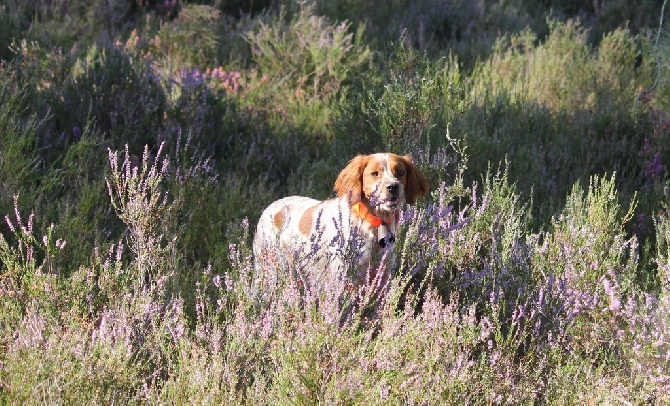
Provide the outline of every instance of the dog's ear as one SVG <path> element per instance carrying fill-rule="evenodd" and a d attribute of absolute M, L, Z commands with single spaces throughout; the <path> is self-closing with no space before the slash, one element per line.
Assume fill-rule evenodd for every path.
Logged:
<path fill-rule="evenodd" d="M 402 157 L 406 168 L 406 176 L 405 195 L 406 203 L 410 204 L 414 204 L 417 198 L 424 196 L 428 193 L 429 187 L 428 183 L 425 177 L 418 167 L 414 164 L 410 155 L 406 155 Z"/>
<path fill-rule="evenodd" d="M 341 171 L 334 184 L 334 190 L 338 197 L 347 196 L 352 204 L 361 200 L 363 196 L 363 172 L 369 160 L 369 155 L 358 155 L 348 163 L 348 165 Z"/>

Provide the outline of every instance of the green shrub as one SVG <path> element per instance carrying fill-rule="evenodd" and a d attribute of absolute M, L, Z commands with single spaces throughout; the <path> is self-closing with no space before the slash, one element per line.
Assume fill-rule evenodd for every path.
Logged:
<path fill-rule="evenodd" d="M 389 65 L 389 83 L 385 84 L 383 92 L 378 98 L 373 94 L 368 95 L 371 111 L 368 120 L 381 139 L 385 150 L 401 153 L 418 152 L 424 143 L 434 144 L 446 131 L 446 123 L 450 123 L 452 119 L 463 112 L 467 105 L 464 96 L 457 61 L 452 59 L 431 63 L 426 57 L 407 47 L 400 42 L 397 46 Z"/>
<path fill-rule="evenodd" d="M 670 58 L 668 57 L 670 48 L 670 41 L 667 36 L 662 27 L 659 27 L 660 32 L 656 31 L 652 41 L 647 45 L 648 47 L 642 55 L 646 58 L 653 69 L 652 73 L 643 77 L 641 93 L 637 97 L 636 102 L 641 105 L 648 103 L 658 108 L 665 113 L 661 115 L 665 122 L 668 109 L 670 105 L 668 102 L 668 95 L 670 95 L 670 80 L 668 80 L 668 69 L 670 66 Z"/>
<path fill-rule="evenodd" d="M 159 78 L 152 69 L 147 61 L 126 52 L 121 46 L 112 45 L 91 47 L 85 59 L 79 59 L 63 86 L 62 92 L 52 103 L 53 113 L 63 118 L 62 130 L 68 132 L 74 127 L 82 127 L 86 119 L 93 120 L 100 132 L 110 138 L 112 145 L 119 147 L 127 143 L 138 146 L 148 144 L 158 146 L 157 135 L 162 127 L 166 105 L 166 97 Z"/>
<path fill-rule="evenodd" d="M 12 8 L 4 4 L 0 4 L 0 61 L 5 61 L 10 59 L 12 55 L 10 44 L 12 44 L 21 34 L 21 8 L 14 4 Z"/>
<path fill-rule="evenodd" d="M 467 69 L 473 66 L 477 59 L 488 55 L 492 45 L 501 32 L 518 32 L 529 26 L 536 30 L 545 30 L 544 24 L 545 10 L 538 10 L 535 3 L 526 4 L 522 1 L 508 1 L 503 3 L 487 2 L 474 3 L 469 1 L 457 0 L 442 1 L 434 0 L 415 2 L 381 0 L 382 1 L 335 1 L 316 1 L 317 11 L 335 20 L 346 20 L 366 24 L 369 42 L 379 49 L 387 49 L 390 43 L 398 40 L 402 36 L 407 45 L 433 56 L 441 56 L 448 52 L 454 53 Z"/>
<path fill-rule="evenodd" d="M 508 93 L 513 100 L 520 100 L 526 103 L 536 103 L 554 112 L 587 110 L 601 112 L 623 105 L 628 106 L 639 85 L 636 80 L 639 76 L 634 71 L 638 51 L 635 38 L 626 30 L 620 29 L 604 36 L 597 53 L 590 47 L 587 38 L 587 30 L 574 20 L 565 23 L 549 20 L 550 32 L 546 40 L 536 46 L 537 36 L 528 30 L 518 35 L 504 36 L 495 45 L 493 55 L 484 63 L 479 65 L 473 75 L 473 97 L 478 101 Z"/>
<path fill-rule="evenodd" d="M 69 1 L 59 0 L 53 1 L 37 0 L 23 6 L 26 22 L 30 24 L 30 38 L 51 46 L 69 49 L 75 46 L 82 46 L 86 47 L 100 38 L 114 38 L 123 30 L 134 25 L 140 11 L 136 2 L 119 0 L 115 1 L 97 0 L 91 1 L 75 0 Z M 8 0 L 12 3 L 16 0 Z"/>
<path fill-rule="evenodd" d="M 11 73 L 0 68 L 0 152 L 0 204 L 0 210 L 5 213 L 12 212 L 12 200 L 15 195 L 20 196 L 23 201 L 34 198 L 33 192 L 39 182 L 41 173 L 38 169 L 41 156 L 37 153 L 37 134 L 44 121 L 34 114 L 26 116 L 25 111 L 28 100 L 25 91 L 21 90 L 13 80 Z"/>
<path fill-rule="evenodd" d="M 592 177 L 587 193 L 577 183 L 568 197 L 564 211 L 554 220 L 552 230 L 540 237 L 533 260 L 533 273 L 556 275 L 563 285 L 567 316 L 560 340 L 564 340 L 571 350 L 600 361 L 618 363 L 616 354 L 623 350 L 617 338 L 630 316 L 626 316 L 630 310 L 625 303 L 643 288 L 637 284 L 638 248 L 637 238 L 627 236 L 624 230 L 626 223 L 630 221 L 635 208 L 634 201 L 627 210 L 622 208 L 618 200 L 614 177 L 608 178 Z"/>
<path fill-rule="evenodd" d="M 80 140 L 71 144 L 51 166 L 48 172 L 43 178 L 36 193 L 38 197 L 34 203 L 39 209 L 38 221 L 45 226 L 53 224 L 58 235 L 69 243 L 69 247 L 57 257 L 57 261 L 62 273 L 68 275 L 89 261 L 96 246 L 119 239 L 123 232 L 123 224 L 115 216 L 109 202 L 109 198 L 105 193 L 105 180 L 99 175 L 105 172 L 107 163 L 105 152 L 105 143 L 97 130 L 90 124 L 80 130 Z"/>
<path fill-rule="evenodd" d="M 370 62 L 371 54 L 368 48 L 362 42 L 362 26 L 355 34 L 351 32 L 351 24 L 346 22 L 338 24 L 330 22 L 327 18 L 316 15 L 313 6 L 303 6 L 295 16 L 288 16 L 284 11 L 267 24 L 262 24 L 257 31 L 249 32 L 246 37 L 251 46 L 254 61 L 257 65 L 258 75 L 250 85 L 249 97 L 258 105 L 270 111 L 276 111 L 278 106 L 284 106 L 285 111 L 280 111 L 289 121 L 302 128 L 309 129 L 316 134 L 329 135 L 328 125 L 332 120 L 332 104 L 345 94 L 348 83 L 354 80 L 355 76 L 363 74 Z"/>
<path fill-rule="evenodd" d="M 443 159 L 442 153 L 450 149 L 449 126 L 468 110 L 471 102 L 467 95 L 467 85 L 460 71 L 458 62 L 455 57 L 443 58 L 436 61 L 430 60 L 426 54 L 415 50 L 401 41 L 394 44 L 394 51 L 381 68 L 388 77 L 385 83 L 371 80 L 356 88 L 352 95 L 338 104 L 338 116 L 336 123 L 337 136 L 333 144 L 340 154 L 351 156 L 363 152 L 376 152 L 380 150 L 412 155 L 415 160 L 431 160 L 430 153 Z M 425 164 L 423 170 L 444 174 L 450 170 L 436 162 Z M 448 178 L 430 176 L 431 184 L 438 184 Z"/>
<path fill-rule="evenodd" d="M 216 28 L 220 22 L 221 16 L 219 11 L 213 7 L 202 5 L 186 5 L 179 10 L 178 17 L 171 21 L 166 21 L 162 23 L 156 36 L 152 39 L 150 47 L 154 61 L 165 77 L 172 77 L 181 69 L 197 67 L 203 68 L 213 63 L 219 41 Z"/>
<path fill-rule="evenodd" d="M 617 178 L 627 199 L 631 199 L 633 191 L 646 181 L 647 152 L 643 152 L 644 140 L 655 126 L 649 115 L 632 112 L 633 101 L 642 73 L 649 67 L 644 65 L 635 72 L 636 39 L 623 29 L 604 36 L 598 52 L 588 45 L 586 30 L 575 23 L 550 22 L 551 32 L 545 41 L 536 45 L 537 36 L 529 31 L 499 41 L 492 56 L 475 70 L 470 78 L 472 107 L 454 121 L 451 133 L 463 138 L 470 151 L 470 168 L 484 168 L 490 162 L 508 161 L 510 176 L 517 184 L 522 193 L 530 195 L 537 204 L 534 208 L 534 217 L 543 223 L 562 206 L 564 198 L 576 181 L 587 181 L 591 175 L 617 171 L 621 176 Z M 663 147 L 652 146 L 651 155 L 664 152 Z M 654 200 L 654 196 L 645 196 L 644 206 Z M 666 137 L 659 133 L 658 140 Z M 657 139 L 649 135 L 651 142 Z"/>

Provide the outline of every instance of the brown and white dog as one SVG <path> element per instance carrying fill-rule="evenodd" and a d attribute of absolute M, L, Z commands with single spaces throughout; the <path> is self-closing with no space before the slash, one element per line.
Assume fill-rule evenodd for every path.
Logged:
<path fill-rule="evenodd" d="M 300 196 L 285 197 L 271 204 L 261 215 L 253 242 L 253 249 L 257 269 L 265 271 L 289 271 L 301 282 L 302 286 L 312 288 L 333 282 L 333 278 L 344 277 L 355 286 L 361 286 L 374 278 L 378 286 L 386 286 L 395 262 L 393 246 L 400 212 L 405 203 L 413 204 L 417 198 L 428 193 L 428 182 L 409 156 L 401 156 L 389 153 L 357 156 L 343 169 L 336 180 L 334 187 L 337 197 L 322 201 Z"/>

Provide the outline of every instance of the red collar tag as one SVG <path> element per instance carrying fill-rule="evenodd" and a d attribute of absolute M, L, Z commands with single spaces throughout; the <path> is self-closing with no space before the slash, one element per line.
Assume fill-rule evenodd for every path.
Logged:
<path fill-rule="evenodd" d="M 374 215 L 370 211 L 364 203 L 359 201 L 352 206 L 352 212 L 364 221 L 376 228 L 378 228 L 383 224 L 389 227 L 393 224 L 395 219 L 397 221 L 398 214 L 396 212 L 395 218 L 387 219 L 386 220 Z"/>
<path fill-rule="evenodd" d="M 365 204 L 359 201 L 352 206 L 352 210 L 354 214 L 355 214 L 364 221 L 377 229 L 383 222 L 381 218 L 376 216 L 372 214 Z"/>

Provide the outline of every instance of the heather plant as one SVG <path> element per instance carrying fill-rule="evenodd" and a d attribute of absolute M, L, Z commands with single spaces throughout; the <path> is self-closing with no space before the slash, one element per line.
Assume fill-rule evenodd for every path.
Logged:
<path fill-rule="evenodd" d="M 161 128 L 166 108 L 166 96 L 159 77 L 152 68 L 149 62 L 136 53 L 128 53 L 121 45 L 103 44 L 89 49 L 85 58 L 78 59 L 62 86 L 62 90 L 56 94 L 51 104 L 52 112 L 63 118 L 63 131 L 70 131 L 74 127 L 83 127 L 86 119 L 93 120 L 100 132 L 110 137 L 113 145 L 118 148 L 127 143 L 138 146 L 148 144 L 157 147 L 159 142 L 148 134 L 157 134 Z"/>
<path fill-rule="evenodd" d="M 279 112 L 287 117 L 298 126 L 308 123 L 316 129 L 316 133 L 329 134 L 327 126 L 332 120 L 333 109 L 331 104 L 345 94 L 348 83 L 353 81 L 356 75 L 363 75 L 371 60 L 371 53 L 363 41 L 362 25 L 354 34 L 349 22 L 333 23 L 326 18 L 315 13 L 313 5 L 302 5 L 300 11 L 294 15 L 288 15 L 284 10 L 268 24 L 263 23 L 257 30 L 249 32 L 246 37 L 250 44 L 254 61 L 257 66 L 257 76 L 250 87 L 248 96 L 259 106 L 263 106 L 269 111 Z M 276 105 L 283 105 L 285 109 L 277 109 Z"/>
<path fill-rule="evenodd" d="M 484 180 L 483 192 L 476 184 L 468 189 L 456 188 L 452 189 L 444 182 L 439 185 L 434 193 L 434 201 L 421 208 L 408 210 L 402 221 L 408 224 L 406 234 L 400 243 L 403 273 L 424 278 L 438 286 L 443 297 L 448 298 L 452 291 L 459 291 L 462 300 L 468 303 L 474 303 L 489 296 L 501 283 L 507 284 L 511 283 L 520 284 L 527 282 L 526 277 L 527 267 L 517 268 L 516 260 L 523 260 L 523 244 L 521 240 L 527 229 L 528 209 L 522 205 L 514 186 L 509 183 L 506 172 L 502 171 L 495 174 L 490 173 Z M 460 203 L 457 207 L 452 202 L 455 197 L 459 197 Z M 483 255 L 488 259 L 483 264 L 477 260 Z M 453 192 L 465 193 L 469 190 L 471 194 L 454 196 Z"/>
<path fill-rule="evenodd" d="M 567 201 L 564 211 L 554 220 L 552 230 L 538 240 L 532 259 L 533 272 L 540 272 L 537 276 L 543 278 L 550 277 L 555 279 L 553 296 L 557 294 L 561 301 L 561 315 L 557 315 L 557 330 L 553 332 L 553 339 L 558 340 L 558 344 L 578 353 L 582 353 L 600 361 L 616 360 L 612 355 L 622 351 L 617 336 L 622 326 L 629 322 L 623 311 L 624 303 L 641 289 L 637 283 L 638 247 L 637 239 L 626 236 L 624 225 L 631 220 L 634 204 L 627 210 L 622 210 L 614 186 L 614 178 L 593 177 L 586 193 L 577 183 Z"/>
<path fill-rule="evenodd" d="M 631 151 L 639 151 L 647 131 L 657 133 L 660 140 L 665 138 L 653 128 L 647 112 L 631 113 L 631 101 L 650 67 L 644 63 L 636 69 L 635 58 L 638 53 L 637 38 L 622 29 L 604 36 L 597 52 L 588 43 L 585 30 L 575 22 L 565 23 L 552 22 L 548 38 L 536 45 L 537 36 L 529 31 L 500 40 L 492 56 L 476 68 L 469 82 L 473 106 L 453 122 L 452 129 L 463 134 L 471 154 L 471 167 L 483 167 L 489 162 L 509 161 L 510 176 L 516 180 L 520 191 L 534 200 L 541 196 L 542 207 L 533 207 L 533 217 L 543 223 L 560 210 L 575 181 L 586 182 L 592 174 L 618 171 L 622 176 L 617 178 L 623 190 L 636 190 L 640 181 L 641 160 L 630 158 Z M 655 201 L 654 197 L 645 195 L 641 205 Z M 632 192 L 627 194 L 626 199 L 632 199 Z"/>
<path fill-rule="evenodd" d="M 368 97 L 371 108 L 369 121 L 381 139 L 384 148 L 410 152 L 417 151 L 423 143 L 434 141 L 437 133 L 445 131 L 444 122 L 449 122 L 464 110 L 467 105 L 463 92 L 457 61 L 453 58 L 435 63 L 429 62 L 426 57 L 405 46 L 401 39 L 389 64 L 390 82 L 385 85 L 383 93 L 378 97 L 371 93 Z"/>
<path fill-rule="evenodd" d="M 3 236 L 1 245 L 3 270 L 2 295 L 9 298 L 2 309 L 3 326 L 17 333 L 12 337 L 3 335 L 2 342 L 6 349 L 1 376 L 6 401 L 75 401 L 85 394 L 101 401 L 140 399 L 153 385 L 157 385 L 168 369 L 172 358 L 168 347 L 176 344 L 185 331 L 184 301 L 179 299 L 162 301 L 167 275 L 157 273 L 158 265 L 167 272 L 167 252 L 157 236 L 156 214 L 167 215 L 160 183 L 167 170 L 159 149 L 157 161 L 150 163 L 147 149 L 140 167 L 132 167 L 127 151 L 121 167 L 116 156 L 110 152 L 111 173 L 108 185 L 113 205 L 130 230 L 131 261 L 123 261 L 123 243 L 112 244 L 106 257 L 97 248 L 91 264 L 71 273 L 58 268 L 57 253 L 66 247 L 65 240 L 55 239 L 52 226 L 40 242 L 35 236 L 33 215 L 23 221 L 15 200 L 15 220 L 6 219 L 7 226 L 15 237 L 9 241 Z M 100 377 L 100 381 L 86 381 L 93 375 Z M 130 360 L 139 361 L 129 368 Z M 32 390 L 44 386 L 44 391 Z M 30 378 L 14 379 L 22 375 Z M 24 368 L 32 368 L 29 374 Z"/>
<path fill-rule="evenodd" d="M 444 228 L 445 239 L 452 238 L 454 251 L 466 254 L 450 276 L 456 288 L 446 295 L 429 285 L 424 292 L 406 291 L 409 275 L 402 264 L 376 319 L 367 321 L 357 317 L 341 321 L 336 301 L 327 300 L 342 293 L 337 282 L 317 298 L 300 291 L 286 272 L 274 281 L 267 280 L 268 274 L 255 272 L 248 239 L 249 222 L 242 222 L 240 240 L 229 248 L 229 264 L 223 268 L 205 268 L 196 287 L 196 318 L 189 334 L 181 300 L 163 302 L 141 292 L 110 296 L 120 287 L 114 285 L 134 264 L 120 260 L 121 246 L 113 247 L 107 255 L 97 255 L 95 268 L 80 270 L 72 280 L 106 292 L 105 305 L 92 306 L 93 314 L 84 318 L 76 311 L 73 325 L 31 308 L 5 354 L 3 371 L 9 399 L 75 399 L 80 391 L 94 391 L 96 399 L 139 399 L 236 401 L 265 402 L 298 399 L 302 402 L 354 402 L 372 397 L 393 402 L 463 402 L 486 399 L 492 403 L 549 401 L 595 395 L 600 387 L 613 387 L 605 370 L 591 366 L 593 353 L 582 354 L 576 347 L 587 328 L 611 329 L 624 323 L 609 298 L 621 294 L 624 283 L 608 274 L 610 289 L 601 278 L 595 288 L 604 290 L 597 305 L 583 294 L 574 292 L 567 278 L 551 271 L 566 258 L 547 257 L 541 240 L 527 240 L 527 249 L 519 249 L 523 208 L 503 173 L 486 178 L 483 198 L 471 197 L 471 205 L 451 209 L 447 200 L 434 199 L 434 220 L 423 224 L 438 231 L 450 221 L 454 226 Z M 592 188 L 583 211 L 577 192 L 566 212 L 582 221 L 611 225 L 603 228 L 605 234 L 617 233 L 618 211 L 610 180 Z M 15 381 L 24 364 L 37 366 L 29 383 L 49 387 L 46 398 Z M 556 375 L 588 380 L 593 386 L 577 388 L 577 394 L 568 398 L 569 382 L 559 380 Z M 643 369 L 636 370 L 637 383 L 651 362 L 648 349 L 635 356 Z M 427 257 L 428 267 L 445 256 L 439 253 Z M 612 397 L 641 398 L 621 389 Z M 537 275 L 528 267 L 536 263 L 548 271 Z M 654 333 L 660 331 L 647 322 L 638 327 Z M 646 396 L 654 396 L 654 386 L 643 386 Z M 60 382 L 71 382 L 67 388 L 56 392 Z M 639 307 L 640 324 L 648 311 Z M 629 346 L 619 354 L 636 354 Z M 67 333 L 55 335 L 54 324 Z M 567 245 L 573 237 L 565 236 L 560 241 Z M 89 376 L 100 376 L 100 381 L 86 381 Z M 66 366 L 55 374 L 54 365 Z M 38 344 L 27 337 L 42 337 Z M 415 303 L 421 303 L 421 311 L 416 313 Z M 662 383 L 663 373 L 653 375 Z M 79 293 L 78 300 L 90 297 Z"/>
<path fill-rule="evenodd" d="M 212 6 L 187 4 L 180 8 L 177 19 L 162 22 L 159 30 L 150 43 L 151 56 L 158 69 L 165 77 L 172 77 L 180 69 L 197 67 L 204 68 L 213 59 L 216 54 L 218 43 L 218 37 L 215 29 L 221 18 L 221 13 Z M 193 44 L 199 44 L 195 48 Z"/>
<path fill-rule="evenodd" d="M 97 401 L 102 402 L 129 401 L 135 397 L 138 374 L 135 368 L 129 365 L 130 358 L 118 347 L 102 345 L 91 342 L 89 333 L 75 322 L 63 325 L 61 320 L 35 308 L 30 308 L 20 324 L 15 341 L 6 346 L 1 376 L 3 380 L 3 399 L 8 402 L 84 402 Z"/>
<path fill-rule="evenodd" d="M 21 42 L 20 46 L 12 49 L 17 52 L 15 60 L 2 66 L 2 133 L 6 138 L 2 138 L 0 163 L 3 173 L 1 177 L 0 207 L 6 212 L 11 212 L 13 196 L 18 196 L 20 207 L 30 207 L 39 214 L 37 228 L 46 229 L 53 224 L 58 234 L 83 249 L 69 249 L 57 258 L 76 268 L 79 264 L 78 260 L 89 255 L 93 239 L 114 229 L 113 224 L 108 223 L 105 230 L 92 226 L 110 219 L 103 204 L 107 200 L 99 192 L 105 188 L 98 174 L 104 169 L 104 160 L 100 158 L 103 144 L 95 127 L 86 117 L 79 118 L 73 127 L 60 128 L 49 105 L 55 94 L 59 93 L 71 58 L 45 50 L 35 43 Z"/>
<path fill-rule="evenodd" d="M 645 352 L 619 341 L 623 334 L 645 331 L 651 324 L 638 314 L 656 313 L 656 306 L 642 305 L 637 296 L 641 289 L 637 282 L 637 242 L 626 237 L 624 226 L 631 218 L 632 209 L 622 211 L 613 188 L 614 180 L 594 178 L 587 194 L 576 186 L 552 232 L 537 236 L 527 236 L 523 223 L 523 207 L 505 181 L 505 175 L 493 180 L 480 202 L 473 194 L 472 205 L 457 213 L 453 207 L 427 206 L 428 217 L 421 213 L 413 219 L 403 247 L 404 261 L 401 270 L 406 269 L 409 253 L 427 258 L 419 268 L 434 272 L 428 279 L 441 290 L 442 300 L 454 298 L 454 292 L 460 292 L 459 304 L 473 306 L 480 321 L 486 328 L 480 344 L 472 343 L 472 348 L 485 362 L 478 376 L 482 379 L 504 373 L 528 373 L 527 378 L 542 380 L 552 367 L 535 357 L 539 350 L 561 367 L 565 350 L 572 357 L 586 356 L 609 365 L 622 365 L 616 354 Z M 501 399 L 513 393 L 517 398 L 519 387 L 511 384 L 515 378 L 510 377 L 490 385 Z M 430 243 L 411 245 L 415 225 L 430 239 Z M 504 366 L 499 362 L 519 357 L 527 361 Z M 429 224 L 440 224 L 443 235 L 436 237 Z M 653 373 L 660 382 L 665 378 L 663 374 Z M 481 258 L 482 263 L 472 262 L 467 259 Z M 449 255 L 439 255 L 447 246 Z M 487 217 L 487 213 L 500 215 L 496 218 Z M 648 350 L 657 354 L 658 346 Z M 639 370 L 646 368 L 643 364 L 637 364 Z M 448 258 L 450 262 L 434 263 Z M 513 211 L 505 214 L 505 206 Z M 423 249 L 419 247 L 434 247 L 438 249 Z M 427 310 L 423 301 L 422 313 Z M 520 223 L 508 222 L 516 218 Z M 440 278 L 449 282 L 440 284 Z M 462 249 L 465 256 L 458 255 Z"/>
<path fill-rule="evenodd" d="M 105 306 L 87 317 L 82 317 L 78 307 L 68 308 L 62 304 L 56 309 L 49 305 L 50 297 L 26 307 L 24 314 L 11 330 L 17 332 L 7 344 L 0 376 L 3 382 L 3 399 L 12 402 L 99 401 L 104 403 L 118 401 L 138 401 L 145 398 L 155 386 L 159 386 L 171 363 L 172 353 L 169 348 L 178 344 L 185 331 L 185 321 L 178 299 L 163 307 L 155 304 L 149 296 L 140 295 L 117 294 Z M 66 296 L 65 292 L 56 295 L 55 299 L 61 300 Z"/>
<path fill-rule="evenodd" d="M 137 280 L 133 281 L 135 290 L 142 291 L 157 289 L 161 291 L 170 275 L 166 273 L 166 255 L 175 241 L 165 234 L 166 228 L 161 219 L 167 217 L 172 205 L 161 184 L 169 169 L 169 160 L 161 155 L 163 149 L 161 144 L 152 163 L 149 148 L 145 147 L 141 161 L 137 166 L 133 166 L 127 145 L 123 159 L 119 162 L 118 152 L 109 151 L 110 176 L 106 181 L 112 204 L 119 217 L 128 227 L 130 247 L 134 254 L 137 271 Z"/>
<path fill-rule="evenodd" d="M 568 197 L 564 211 L 559 215 L 553 225 L 553 233 L 558 240 L 579 243 L 588 243 L 588 248 L 577 250 L 581 259 L 583 268 L 565 270 L 567 278 L 588 278 L 583 282 L 593 283 L 602 276 L 603 268 L 616 267 L 629 257 L 626 253 L 626 247 L 630 243 L 624 231 L 626 223 L 630 221 L 635 208 L 635 201 L 624 211 L 621 207 L 615 186 L 615 176 L 609 178 L 594 176 L 590 182 L 588 191 L 584 192 L 580 185 L 576 184 Z M 586 255 L 600 255 L 606 254 L 607 258 L 595 258 L 585 261 Z M 626 269 L 627 277 L 633 276 L 630 269 Z M 575 258 L 575 256 L 566 251 L 566 257 Z"/>
<path fill-rule="evenodd" d="M 24 119 L 24 110 L 27 102 L 26 93 L 18 89 L 12 84 L 11 77 L 4 70 L 0 70 L 0 149 L 2 153 L 0 157 L 0 208 L 7 212 L 11 207 L 12 196 L 24 191 L 27 195 L 30 189 L 30 185 L 35 185 L 39 172 L 36 167 L 40 157 L 35 153 L 36 145 L 36 133 L 42 122 L 35 114 Z"/>
<path fill-rule="evenodd" d="M 473 88 L 475 98 L 480 98 L 492 93 L 494 97 L 502 92 L 509 92 L 513 100 L 519 99 L 525 102 L 535 102 L 553 111 L 568 110 L 603 110 L 619 104 L 627 104 L 639 85 L 636 81 L 635 60 L 638 54 L 636 39 L 627 30 L 619 29 L 603 36 L 597 53 L 590 47 L 587 38 L 587 32 L 576 20 L 564 23 L 549 20 L 550 33 L 544 42 L 536 47 L 537 35 L 528 30 L 516 35 L 501 38 L 494 47 L 494 53 L 488 61 L 478 67 Z"/>
<path fill-rule="evenodd" d="M 10 240 L 0 234 L 0 256 L 5 269 L 2 276 L 3 288 L 3 293 L 11 297 L 19 295 L 25 295 L 24 300 L 29 301 L 32 296 L 39 296 L 47 292 L 49 283 L 48 278 L 56 273 L 53 264 L 54 251 L 62 250 L 67 243 L 61 239 L 53 240 L 53 225 L 48 229 L 46 234 L 40 240 L 35 236 L 34 223 L 34 213 L 30 214 L 26 220 L 22 219 L 18 204 L 18 198 L 14 197 L 14 220 L 5 215 L 5 223 L 11 234 Z"/>

